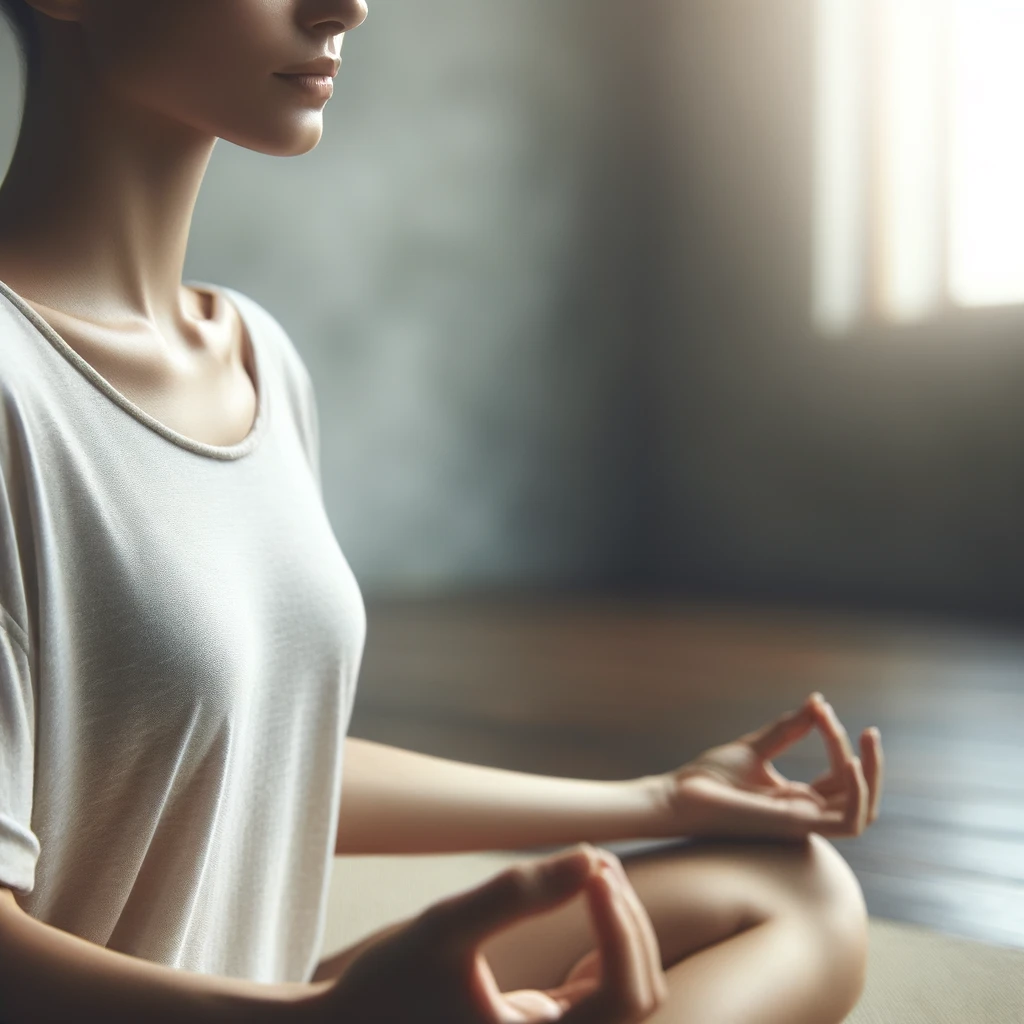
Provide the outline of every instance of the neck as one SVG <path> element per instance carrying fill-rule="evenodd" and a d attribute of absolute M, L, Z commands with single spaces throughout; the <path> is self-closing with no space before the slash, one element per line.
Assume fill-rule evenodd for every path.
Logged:
<path fill-rule="evenodd" d="M 21 129 L 9 171 L 0 188 L 0 251 L 26 281 L 60 282 L 54 294 L 64 310 L 100 323 L 140 321 L 156 326 L 177 324 L 183 316 L 181 282 L 191 220 L 198 192 L 217 139 L 113 94 L 92 77 L 71 45 L 51 48 L 37 78 L 28 85 Z"/>

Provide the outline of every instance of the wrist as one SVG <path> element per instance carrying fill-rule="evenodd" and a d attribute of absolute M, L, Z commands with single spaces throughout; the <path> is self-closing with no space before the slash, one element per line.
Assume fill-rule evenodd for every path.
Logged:
<path fill-rule="evenodd" d="M 322 980 L 305 983 L 297 983 L 277 986 L 277 1019 L 282 1024 L 296 1022 L 303 1024 L 332 1024 L 337 1018 L 337 1013 L 331 1014 L 327 1006 L 329 993 L 333 985 L 333 980 Z"/>
<path fill-rule="evenodd" d="M 673 776 L 669 773 L 644 776 L 630 781 L 637 793 L 645 808 L 645 837 L 654 838 L 675 837 L 680 835 L 679 813 L 675 805 L 674 795 L 675 789 Z"/>

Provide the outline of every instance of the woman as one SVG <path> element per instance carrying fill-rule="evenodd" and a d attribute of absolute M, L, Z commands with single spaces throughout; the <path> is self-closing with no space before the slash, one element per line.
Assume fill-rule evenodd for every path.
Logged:
<path fill-rule="evenodd" d="M 193 207 L 217 138 L 277 157 L 305 154 L 318 145 L 329 88 L 295 76 L 337 71 L 343 40 L 368 14 L 360 0 L 0 0 L 23 50 L 27 86 L 21 133 L 0 197 L 0 1006 L 8 1024 L 69 1019 L 119 1021 L 542 1021 L 613 1024 L 625 1021 L 821 1024 L 843 1020 L 863 989 L 867 918 L 857 879 L 825 836 L 856 836 L 878 816 L 883 758 L 877 730 L 864 730 L 859 758 L 831 707 L 819 699 L 666 775 L 613 783 L 548 778 L 465 765 L 345 737 L 365 638 L 364 604 L 322 508 L 315 393 L 300 356 L 280 324 L 254 300 L 231 289 L 181 281 Z M 522 863 L 318 964 L 331 859 L 336 852 L 432 852 L 567 844 L 564 854 Z M 783 779 L 769 760 L 815 727 L 825 736 L 832 769 L 811 786 Z M 618 858 L 583 841 L 701 836 Z M 419 814 L 432 824 L 426 831 L 402 826 Z"/>

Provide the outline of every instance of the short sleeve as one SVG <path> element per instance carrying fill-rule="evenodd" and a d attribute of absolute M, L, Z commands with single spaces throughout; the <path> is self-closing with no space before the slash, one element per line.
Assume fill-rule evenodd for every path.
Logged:
<path fill-rule="evenodd" d="M 40 854 L 40 843 L 31 828 L 34 777 L 35 707 L 25 634 L 4 608 L 0 607 L 0 886 L 32 892 L 35 882 L 35 867 Z"/>
<path fill-rule="evenodd" d="M 31 670 L 30 639 L 26 632 L 25 551 L 30 549 L 30 539 L 24 535 L 29 518 L 21 452 L 16 404 L 0 386 L 0 886 L 32 892 L 35 884 L 35 870 L 41 846 L 31 827 L 35 777 L 36 699 Z"/>

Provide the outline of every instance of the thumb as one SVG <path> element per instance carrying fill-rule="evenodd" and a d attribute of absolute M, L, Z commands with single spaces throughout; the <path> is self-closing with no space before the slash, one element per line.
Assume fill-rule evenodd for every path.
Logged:
<path fill-rule="evenodd" d="M 436 903 L 425 914 L 439 927 L 439 938 L 448 948 L 469 953 L 492 934 L 520 920 L 556 907 L 580 890 L 600 862 L 593 846 L 584 843 L 567 851 L 545 859 L 513 865 L 480 885 Z"/>

